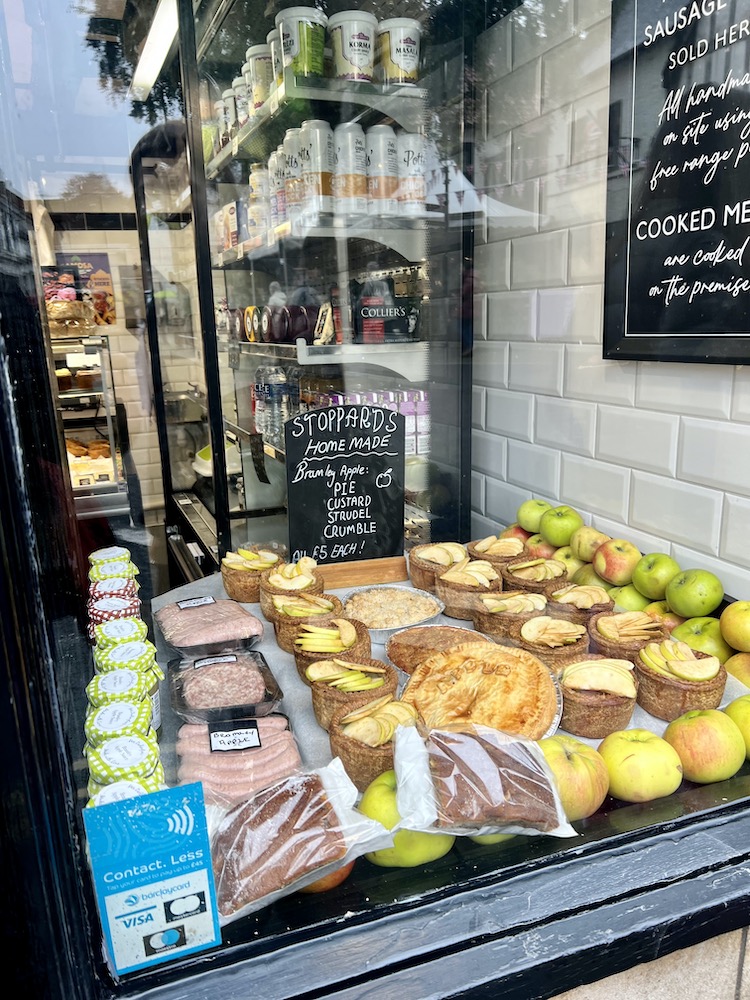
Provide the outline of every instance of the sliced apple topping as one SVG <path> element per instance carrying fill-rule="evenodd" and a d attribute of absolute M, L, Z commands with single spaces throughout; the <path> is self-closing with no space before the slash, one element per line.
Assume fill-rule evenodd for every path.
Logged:
<path fill-rule="evenodd" d="M 716 656 L 698 657 L 687 643 L 671 639 L 666 639 L 660 643 L 650 642 L 639 651 L 640 664 L 667 677 L 674 677 L 684 681 L 702 682 L 714 679 L 722 668 L 719 660 Z"/>
<path fill-rule="evenodd" d="M 466 558 L 466 550 L 464 546 L 457 542 L 444 542 L 427 546 L 417 553 L 421 559 L 447 567 L 460 562 Z"/>
<path fill-rule="evenodd" d="M 508 591 L 498 595 L 483 595 L 479 598 L 484 606 L 485 610 L 491 613 L 505 613 L 522 615 L 544 610 L 547 603 L 546 595 L 520 591 Z"/>
<path fill-rule="evenodd" d="M 494 580 L 499 579 L 499 575 L 493 566 L 486 560 L 472 560 L 468 556 L 440 575 L 441 580 L 454 583 L 458 583 L 474 587 L 481 586 L 489 588 Z"/>
<path fill-rule="evenodd" d="M 610 658 L 603 658 L 578 662 L 565 667 L 561 674 L 561 685 L 565 689 L 602 692 L 635 699 L 637 691 L 633 673 L 633 664 L 625 660 Z"/>
<path fill-rule="evenodd" d="M 417 719 L 417 710 L 410 704 L 397 701 L 390 696 L 385 696 L 349 713 L 341 719 L 341 728 L 344 735 L 371 747 L 381 746 L 390 742 L 398 725 L 414 726 Z"/>
<path fill-rule="evenodd" d="M 314 571 L 317 564 L 314 560 L 308 557 L 302 557 L 298 562 L 282 564 L 277 570 L 269 575 L 268 580 L 269 584 L 278 589 L 295 591 L 304 589 L 314 583 Z"/>
<path fill-rule="evenodd" d="M 587 610 L 600 603 L 607 603 L 610 599 L 604 588 L 592 585 L 578 585 L 572 584 L 552 594 L 552 599 L 559 603 L 571 605 L 581 610 Z"/>
<path fill-rule="evenodd" d="M 334 654 L 339 653 L 354 646 L 357 640 L 357 634 L 355 626 L 350 622 L 344 619 L 332 619 L 328 626 L 318 626 L 304 623 L 299 626 L 299 633 L 294 641 L 297 648 L 305 652 L 316 652 Z"/>
<path fill-rule="evenodd" d="M 261 572 L 272 567 L 279 561 L 279 557 L 273 552 L 266 550 L 255 551 L 250 549 L 241 548 L 234 552 L 227 552 L 221 563 L 228 569 L 233 570 Z"/>
<path fill-rule="evenodd" d="M 282 615 L 293 618 L 316 616 L 329 614 L 335 609 L 332 601 L 312 595 L 301 594 L 292 596 L 282 595 L 272 595 L 272 602 L 276 610 Z"/>
<path fill-rule="evenodd" d="M 306 668 L 305 675 L 312 682 L 323 682 L 344 692 L 356 692 L 376 689 L 384 685 L 386 668 L 368 664 L 360 664 L 338 659 L 316 661 Z"/>
<path fill-rule="evenodd" d="M 661 633 L 660 623 L 644 612 L 623 612 L 618 614 L 608 615 L 598 620 L 597 628 L 601 635 L 613 641 L 637 641 L 643 639 L 650 639 Z"/>
<path fill-rule="evenodd" d="M 586 632 L 585 627 L 562 619 L 557 619 L 546 616 L 538 616 L 524 623 L 521 627 L 520 634 L 523 639 L 534 644 L 554 648 L 572 644 L 579 640 Z"/>
<path fill-rule="evenodd" d="M 568 572 L 565 565 L 561 560 L 538 558 L 513 565 L 509 568 L 511 575 L 524 580 L 536 582 L 540 582 L 565 576 Z"/>
<path fill-rule="evenodd" d="M 510 557 L 521 554 L 524 549 L 524 543 L 520 538 L 502 537 L 491 535 L 476 542 L 474 546 L 475 551 L 488 555 L 500 557 Z"/>

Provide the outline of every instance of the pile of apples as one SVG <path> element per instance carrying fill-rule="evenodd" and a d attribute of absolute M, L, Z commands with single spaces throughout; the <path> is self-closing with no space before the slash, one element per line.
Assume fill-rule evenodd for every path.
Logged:
<path fill-rule="evenodd" d="M 569 580 L 579 585 L 603 587 L 614 600 L 618 610 L 645 612 L 660 622 L 662 628 L 692 648 L 716 657 L 732 675 L 750 688 L 750 601 L 734 600 L 717 613 L 724 600 L 724 585 L 715 574 L 704 568 L 683 568 L 666 552 L 643 553 L 628 539 L 613 538 L 585 523 L 580 513 L 568 505 L 553 506 L 542 498 L 529 498 L 518 507 L 515 522 L 498 536 L 521 538 L 532 558 L 554 559 L 565 564 Z"/>

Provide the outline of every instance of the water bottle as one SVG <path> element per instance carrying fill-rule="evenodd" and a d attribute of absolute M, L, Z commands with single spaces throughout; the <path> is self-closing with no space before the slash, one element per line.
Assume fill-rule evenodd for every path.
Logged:
<path fill-rule="evenodd" d="M 265 430 L 264 435 L 270 443 L 278 446 L 283 442 L 284 424 L 289 416 L 289 394 L 287 378 L 284 368 L 278 364 L 268 369 L 267 380 L 268 392 L 266 409 Z"/>
<path fill-rule="evenodd" d="M 253 392 L 253 409 L 256 433 L 265 434 L 267 430 L 268 386 L 268 373 L 269 369 L 265 366 L 259 366 L 256 370 L 254 377 Z"/>
<path fill-rule="evenodd" d="M 295 416 L 300 411 L 300 390 L 301 370 L 298 365 L 292 364 L 287 369 L 288 394 L 289 398 L 289 417 Z"/>

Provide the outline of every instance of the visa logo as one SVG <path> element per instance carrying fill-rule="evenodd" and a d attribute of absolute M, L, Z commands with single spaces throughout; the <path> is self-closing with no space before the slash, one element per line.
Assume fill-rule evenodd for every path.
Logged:
<path fill-rule="evenodd" d="M 154 917 L 152 913 L 147 913 L 123 918 L 123 925 L 127 928 L 131 928 L 143 925 L 154 921 Z"/>

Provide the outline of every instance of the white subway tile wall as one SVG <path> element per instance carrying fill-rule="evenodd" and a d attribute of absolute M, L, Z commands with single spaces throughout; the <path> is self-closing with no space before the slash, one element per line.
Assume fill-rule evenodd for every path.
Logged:
<path fill-rule="evenodd" d="M 478 183 L 505 206 L 504 218 L 487 217 L 486 246 L 478 246 L 476 287 L 481 341 L 474 349 L 475 423 L 472 486 L 474 492 L 472 534 L 474 538 L 513 522 L 519 504 L 532 495 L 576 507 L 588 522 L 610 535 L 630 539 L 643 551 L 667 551 L 684 567 L 704 566 L 720 575 L 728 595 L 750 597 L 750 367 L 602 360 L 602 333 L 609 92 L 610 3 L 606 0 L 580 0 L 563 5 L 524 4 L 479 38 L 480 67 L 488 66 L 480 104 L 486 108 L 486 130 L 477 150 Z"/>

